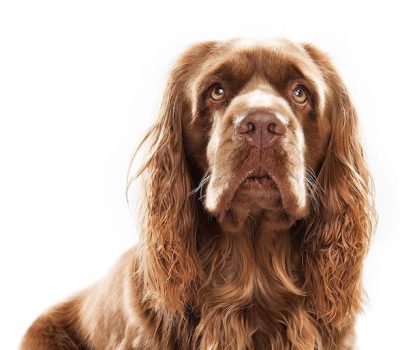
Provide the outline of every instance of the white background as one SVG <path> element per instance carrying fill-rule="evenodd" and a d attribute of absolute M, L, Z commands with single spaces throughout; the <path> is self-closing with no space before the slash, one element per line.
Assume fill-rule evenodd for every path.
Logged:
<path fill-rule="evenodd" d="M 349 88 L 361 118 L 363 138 L 370 167 L 375 180 L 377 206 L 380 219 L 365 267 L 365 285 L 369 298 L 357 327 L 360 349 L 398 349 L 399 305 L 400 214 L 399 163 L 400 140 L 399 131 L 400 62 L 398 9 L 383 0 L 375 3 L 326 1 L 239 1 L 236 6 L 233 1 L 164 2 L 138 1 L 51 1 L 0 1 L 0 318 L 0 349 L 15 349 L 25 329 L 39 313 L 49 306 L 104 275 L 121 253 L 137 241 L 136 225 L 125 199 L 125 179 L 131 153 L 154 119 L 167 73 L 175 58 L 190 44 L 200 40 L 239 37 L 256 38 L 287 37 L 293 40 L 313 42 L 330 53 Z"/>

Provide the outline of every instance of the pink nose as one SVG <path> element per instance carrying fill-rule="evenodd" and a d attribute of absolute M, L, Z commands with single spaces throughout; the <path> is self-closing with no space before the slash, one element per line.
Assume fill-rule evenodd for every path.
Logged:
<path fill-rule="evenodd" d="M 262 148 L 270 146 L 285 134 L 287 130 L 287 126 L 277 117 L 275 113 L 267 109 L 257 109 L 249 112 L 236 124 L 236 133 L 242 137 L 250 146 L 254 146 L 258 148 Z"/>

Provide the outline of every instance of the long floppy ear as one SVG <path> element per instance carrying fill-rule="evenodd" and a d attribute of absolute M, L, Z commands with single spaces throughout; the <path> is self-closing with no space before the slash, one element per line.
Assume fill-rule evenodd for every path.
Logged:
<path fill-rule="evenodd" d="M 183 117 L 185 113 L 191 113 L 186 92 L 187 88 L 187 82 L 192 71 L 204 59 L 211 44 L 203 43 L 190 48 L 176 64 L 171 73 L 166 86 L 158 119 L 141 144 L 145 141 L 150 141 L 150 155 L 137 174 L 144 177 L 144 205 L 142 209 L 142 218 L 143 276 L 147 291 L 153 292 L 152 296 L 148 295 L 144 297 L 155 299 L 157 305 L 162 305 L 173 311 L 182 311 L 187 303 L 195 297 L 191 295 L 195 289 L 193 285 L 198 279 L 200 272 L 200 266 L 196 246 L 196 232 L 198 223 L 195 199 L 189 195 L 193 187 L 191 176 L 189 172 L 183 141 Z"/>
<path fill-rule="evenodd" d="M 375 217 L 370 176 L 365 163 L 358 133 L 358 118 L 345 86 L 328 58 L 311 45 L 305 45 L 305 49 L 321 70 L 328 88 L 325 114 L 331 121 L 332 131 L 325 159 L 318 175 L 318 181 L 322 188 L 317 207 L 307 221 L 303 247 L 302 259 L 305 278 L 305 287 L 312 300 L 312 307 L 316 318 L 325 325 L 325 329 L 331 329 L 330 334 L 323 335 L 333 344 L 340 333 L 349 328 L 354 319 L 356 312 L 359 311 L 362 298 L 361 278 L 363 259 L 367 251 Z"/>

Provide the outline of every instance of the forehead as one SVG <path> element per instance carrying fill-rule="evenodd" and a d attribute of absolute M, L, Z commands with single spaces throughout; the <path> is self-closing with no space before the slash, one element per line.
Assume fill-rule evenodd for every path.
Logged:
<path fill-rule="evenodd" d="M 305 49 L 301 46 L 285 40 L 256 41 L 242 40 L 235 40 L 231 41 L 217 43 L 215 50 L 209 56 L 199 68 L 197 76 L 192 87 L 195 91 L 199 91 L 202 84 L 206 84 L 209 79 L 232 81 L 243 84 L 255 77 L 263 79 L 274 85 L 284 84 L 289 79 L 303 78 L 313 82 L 320 96 L 324 95 L 325 86 L 321 72 L 319 68 L 308 54 Z"/>

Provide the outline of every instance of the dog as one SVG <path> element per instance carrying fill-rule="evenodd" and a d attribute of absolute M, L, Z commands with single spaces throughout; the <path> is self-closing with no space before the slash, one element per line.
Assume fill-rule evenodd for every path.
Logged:
<path fill-rule="evenodd" d="M 138 172 L 144 183 L 143 190 L 140 243 L 125 253 L 107 277 L 41 315 L 28 330 L 23 339 L 21 349 L 97 349 L 233 350 L 252 349 L 352 349 L 354 345 L 354 324 L 362 302 L 362 269 L 374 224 L 374 211 L 371 181 L 359 139 L 357 114 L 344 84 L 327 55 L 311 44 L 296 44 L 284 39 L 259 42 L 231 40 L 203 42 L 190 47 L 177 61 L 168 79 L 158 118 L 143 142 L 148 145 L 148 157 Z"/>

